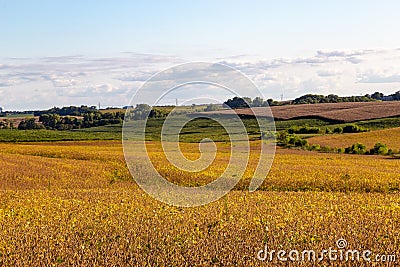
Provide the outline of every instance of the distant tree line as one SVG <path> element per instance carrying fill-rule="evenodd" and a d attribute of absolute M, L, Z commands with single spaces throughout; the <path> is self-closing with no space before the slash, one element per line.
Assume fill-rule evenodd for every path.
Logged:
<path fill-rule="evenodd" d="M 252 99 L 249 97 L 235 97 L 224 102 L 224 107 L 229 107 L 234 109 L 254 107 L 258 107 L 273 106 L 287 104 L 306 104 L 329 103 L 354 102 L 361 102 L 384 101 L 400 101 L 400 91 L 396 92 L 396 93 L 386 96 L 382 93 L 378 92 L 371 94 L 367 94 L 363 96 L 351 96 L 343 97 L 333 94 L 327 95 L 327 96 L 315 94 L 307 94 L 297 98 L 292 101 L 279 102 L 272 99 L 265 100 L 259 97 Z"/>
<path fill-rule="evenodd" d="M 118 112 L 112 113 L 110 112 L 102 113 L 98 111 L 92 112 L 83 114 L 83 118 L 79 118 L 71 116 L 61 116 L 58 114 L 44 114 L 39 117 L 39 121 L 48 129 L 61 130 L 70 130 L 74 129 L 87 128 L 101 126 L 113 124 L 122 124 L 124 117 L 124 112 Z"/>
<path fill-rule="evenodd" d="M 85 106 L 77 107 L 73 106 L 60 108 L 56 107 L 45 111 L 36 111 L 34 114 L 40 118 L 38 123 L 35 118 L 28 118 L 21 121 L 18 126 L 18 130 L 33 130 L 38 129 L 61 130 L 69 130 L 102 126 L 116 124 L 122 124 L 124 120 L 142 120 L 148 118 L 165 118 L 169 113 L 166 109 L 154 108 L 146 104 L 138 104 L 135 108 L 127 111 L 127 113 L 118 111 L 116 112 L 100 112 L 94 107 L 89 107 Z M 7 128 L 11 126 L 2 121 L 0 128 Z"/>
<path fill-rule="evenodd" d="M 143 120 L 149 118 L 165 118 L 167 117 L 169 113 L 167 110 L 153 107 L 149 106 L 151 105 L 143 104 L 137 104 L 135 108 L 128 111 L 127 112 L 125 116 L 125 120 Z"/>
<path fill-rule="evenodd" d="M 326 103 L 330 103 L 353 102 L 360 102 L 383 101 L 396 101 L 400 100 L 400 91 L 396 92 L 396 93 L 386 96 L 382 93 L 378 92 L 371 94 L 367 94 L 363 96 L 354 96 L 342 97 L 332 94 L 325 96 L 324 95 L 308 94 L 300 97 L 293 100 L 293 104 L 307 104 Z"/>
<path fill-rule="evenodd" d="M 36 116 L 40 116 L 46 114 L 56 114 L 62 116 L 82 116 L 85 114 L 91 113 L 95 113 L 97 110 L 96 106 L 91 106 L 89 107 L 85 105 L 81 105 L 80 107 L 78 106 L 73 106 L 58 108 L 60 107 L 54 107 L 50 109 L 46 110 L 36 111 L 30 112 L 33 113 L 35 117 Z"/>
<path fill-rule="evenodd" d="M 113 124 L 122 124 L 124 117 L 124 112 L 116 112 L 112 113 L 110 112 L 102 113 L 98 111 L 92 111 L 94 112 L 85 113 L 82 117 L 66 116 L 62 116 L 58 114 L 53 113 L 40 115 L 39 120 L 40 124 L 36 122 L 35 118 L 31 118 L 23 120 L 19 123 L 18 128 L 20 130 L 33 130 L 38 129 L 61 130 L 68 130 L 86 128 L 108 125 Z"/>
<path fill-rule="evenodd" d="M 329 96 L 311 94 L 307 94 L 307 95 L 302 96 L 293 100 L 293 104 L 308 104 L 327 103 L 331 103 L 352 102 L 368 102 L 375 101 L 378 99 L 375 99 L 368 95 L 362 96 L 357 96 L 341 97 L 333 94 L 327 95 Z"/>
<path fill-rule="evenodd" d="M 280 104 L 278 102 L 273 100 L 273 99 L 264 100 L 263 98 L 257 97 L 253 99 L 249 97 L 235 97 L 233 98 L 228 100 L 224 102 L 224 107 L 229 107 L 233 109 L 241 108 L 258 107 L 264 107 L 269 106 L 276 105 Z"/>

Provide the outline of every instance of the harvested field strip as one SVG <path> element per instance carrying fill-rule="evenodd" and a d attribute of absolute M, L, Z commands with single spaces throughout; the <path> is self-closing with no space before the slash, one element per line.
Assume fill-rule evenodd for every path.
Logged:
<path fill-rule="evenodd" d="M 272 114 L 276 120 L 285 120 L 305 118 L 318 118 L 338 122 L 348 122 L 400 116 L 400 101 L 388 101 L 386 102 L 369 102 L 335 103 L 311 104 L 276 106 L 271 107 Z M 256 115 L 262 117 L 269 117 L 270 114 L 267 108 L 260 107 L 256 107 L 252 109 Z M 234 111 L 241 115 L 245 115 L 252 116 L 253 114 L 250 109 L 238 109 Z M 207 112 L 210 114 L 228 115 L 232 114 L 233 110 L 223 110 L 219 111 Z"/>
<path fill-rule="evenodd" d="M 361 143 L 367 146 L 367 148 L 372 148 L 375 144 L 379 142 L 385 144 L 392 149 L 400 150 L 400 128 L 395 128 L 391 129 L 379 130 L 368 132 L 336 135 L 328 135 L 318 136 L 307 139 L 310 144 L 318 144 L 322 146 L 327 146 L 340 148 L 341 147 L 343 148 L 348 147 L 355 143 Z"/>

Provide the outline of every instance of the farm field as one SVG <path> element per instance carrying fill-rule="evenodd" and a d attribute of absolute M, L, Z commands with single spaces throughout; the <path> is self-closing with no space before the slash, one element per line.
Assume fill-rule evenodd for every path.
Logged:
<path fill-rule="evenodd" d="M 274 106 L 270 107 L 274 117 L 277 120 L 288 120 L 310 118 L 332 121 L 338 123 L 342 123 L 383 118 L 400 116 L 400 104 L 396 101 L 386 101 L 384 102 L 352 102 L 334 103 L 312 104 L 291 105 L 279 106 Z M 241 115 L 247 115 L 252 116 L 252 113 L 250 109 L 238 109 L 234 111 L 230 110 L 212 111 L 207 113 L 211 114 L 228 115 L 234 112 Z M 268 109 L 260 107 L 253 108 L 255 114 L 259 117 L 270 116 Z"/>
<path fill-rule="evenodd" d="M 121 127 L 116 131 L 111 127 L 109 128 L 104 127 L 103 131 L 99 129 L 88 131 L 83 131 L 87 129 L 68 131 L 42 130 L 28 130 L 6 129 L 0 129 L 0 142 L 33 142 L 56 141 L 71 141 L 94 140 L 117 140 L 121 139 Z"/>
<path fill-rule="evenodd" d="M 318 144 L 322 146 L 341 147 L 348 147 L 355 143 L 361 143 L 367 146 L 367 148 L 373 148 L 374 145 L 379 142 L 387 145 L 390 149 L 400 150 L 400 127 L 389 129 L 379 130 L 368 132 L 347 134 L 337 135 L 327 135 L 317 136 L 307 139 L 310 144 Z"/>
<path fill-rule="evenodd" d="M 271 171 L 260 190 L 249 194 L 247 187 L 257 154 L 253 153 L 243 179 L 231 193 L 216 202 L 196 208 L 183 208 L 173 207 L 154 200 L 138 187 L 131 177 L 126 167 L 120 141 L 86 141 L 82 142 L 46 142 L 14 144 L 0 143 L 0 155 L 2 166 L 0 185 L 0 266 L 13 266 L 51 265 L 60 266 L 83 265 L 142 266 L 174 266 L 178 265 L 199 266 L 275 266 L 278 261 L 262 262 L 257 259 L 257 253 L 266 243 L 271 250 L 313 249 L 317 251 L 336 247 L 335 242 L 340 238 L 346 239 L 351 249 L 368 249 L 376 253 L 397 254 L 400 248 L 400 177 L 398 172 L 400 161 L 389 157 L 317 153 L 303 151 L 278 149 Z M 217 163 L 200 173 L 182 174 L 167 164 L 165 158 L 161 156 L 160 142 L 148 142 L 151 157 L 156 168 L 175 183 L 190 186 L 206 183 L 215 178 L 228 159 L 229 151 L 227 143 L 218 143 Z M 198 144 L 182 143 L 187 158 L 199 157 Z M 349 263 L 322 261 L 327 266 L 349 266 Z M 252 149 L 256 150 L 259 142 L 252 142 Z"/>

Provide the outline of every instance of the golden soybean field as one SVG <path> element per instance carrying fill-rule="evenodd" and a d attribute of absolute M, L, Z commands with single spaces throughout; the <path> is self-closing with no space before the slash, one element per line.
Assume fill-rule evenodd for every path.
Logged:
<path fill-rule="evenodd" d="M 112 141 L 95 141 L 91 142 L 76 142 L 13 144 L 0 144 L 1 173 L 0 180 L 0 266 L 274 266 L 282 263 L 275 259 L 271 262 L 257 260 L 257 252 L 267 244 L 269 249 L 301 250 L 308 249 L 321 250 L 336 246 L 335 242 L 341 238 L 346 239 L 351 249 L 368 249 L 376 253 L 398 254 L 400 246 L 400 161 L 389 157 L 315 153 L 302 151 L 278 149 L 271 171 L 261 188 L 252 194 L 247 189 L 255 160 L 251 160 L 244 177 L 232 192 L 216 202 L 196 208 L 180 208 L 167 205 L 153 199 L 138 187 L 131 177 L 126 166 L 120 142 Z M 156 168 L 174 183 L 191 186 L 210 182 L 219 175 L 226 163 L 229 152 L 225 144 L 219 144 L 217 162 L 201 173 L 184 174 L 166 162 L 156 142 L 147 144 L 151 149 L 150 155 Z M 372 265 L 361 260 L 360 262 L 320 262 L 326 266 L 353 266 Z M 188 158 L 198 158 L 198 146 L 193 144 L 182 144 Z M 312 262 L 304 262 L 299 265 L 312 265 Z"/>
<path fill-rule="evenodd" d="M 341 147 L 343 148 L 348 147 L 358 142 L 364 144 L 368 148 L 373 148 L 375 144 L 379 142 L 387 145 L 391 149 L 398 151 L 400 150 L 400 128 L 391 128 L 389 129 L 379 130 L 368 132 L 346 134 L 336 135 L 325 135 L 313 137 L 308 139 L 310 144 L 318 144 L 322 146 L 328 146 L 340 148 Z"/>

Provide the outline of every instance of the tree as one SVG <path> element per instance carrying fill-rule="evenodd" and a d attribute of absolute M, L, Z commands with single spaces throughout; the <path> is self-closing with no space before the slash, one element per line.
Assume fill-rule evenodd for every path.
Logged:
<path fill-rule="evenodd" d="M 249 108 L 251 103 L 248 102 L 250 101 L 245 101 L 249 99 L 250 98 L 243 98 L 235 97 L 233 98 L 228 100 L 224 102 L 224 106 L 225 105 L 233 109 L 245 108 Z"/>
<path fill-rule="evenodd" d="M 367 151 L 366 146 L 360 143 L 355 143 L 357 144 L 353 144 L 352 146 L 345 149 L 345 153 L 354 154 L 366 154 Z"/>
<path fill-rule="evenodd" d="M 335 129 L 334 127 L 333 133 L 338 133 L 339 134 L 343 133 L 343 128 L 341 127 L 336 127 Z"/>
<path fill-rule="evenodd" d="M 43 125 L 47 127 L 52 129 L 56 128 L 56 127 L 61 121 L 61 116 L 57 114 L 44 114 L 39 117 L 39 122 L 42 122 Z"/>
<path fill-rule="evenodd" d="M 261 98 L 260 97 L 256 97 L 252 102 L 252 106 L 255 107 L 262 107 L 264 103 L 264 100 Z"/>
<path fill-rule="evenodd" d="M 400 91 L 397 91 L 397 92 L 389 96 L 392 96 L 393 100 L 400 100 Z"/>
<path fill-rule="evenodd" d="M 135 120 L 143 120 L 147 118 L 152 108 L 148 105 L 146 104 L 137 104 L 135 109 L 132 112 L 132 119 Z"/>
<path fill-rule="evenodd" d="M 377 100 L 381 100 L 383 98 L 384 94 L 379 92 L 376 92 L 372 94 L 371 97 L 372 98 Z"/>
<path fill-rule="evenodd" d="M 274 101 L 273 99 L 267 99 L 266 103 L 270 106 L 273 105 Z"/>
<path fill-rule="evenodd" d="M 365 132 L 366 130 L 362 128 L 357 125 L 351 124 L 353 125 L 346 125 L 343 129 L 343 133 L 350 133 Z"/>
<path fill-rule="evenodd" d="M 209 111 L 214 111 L 218 110 L 218 105 L 214 104 L 211 104 L 207 105 L 207 106 L 204 111 L 208 112 Z"/>
<path fill-rule="evenodd" d="M 370 149 L 370 154 L 383 155 L 384 155 L 388 154 L 389 150 L 386 144 L 378 143 L 377 142 L 371 150 Z"/>
<path fill-rule="evenodd" d="M 40 129 L 44 129 L 45 127 L 41 124 L 36 123 L 36 122 L 35 118 L 31 118 L 29 119 L 23 120 L 19 123 L 18 128 L 20 130 L 31 130 Z"/>

